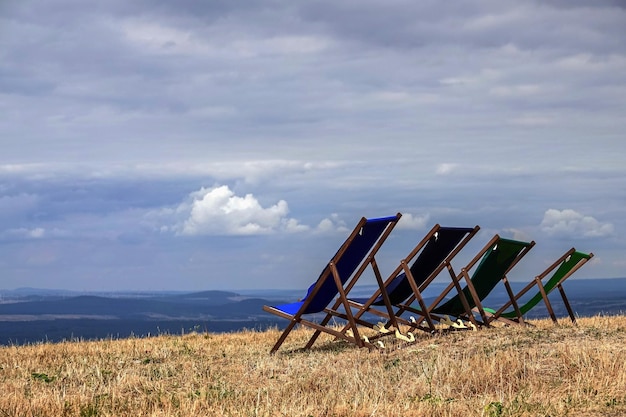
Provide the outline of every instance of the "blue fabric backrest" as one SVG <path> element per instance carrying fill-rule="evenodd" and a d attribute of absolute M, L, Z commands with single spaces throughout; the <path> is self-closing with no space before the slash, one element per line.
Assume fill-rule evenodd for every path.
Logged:
<path fill-rule="evenodd" d="M 391 217 L 368 219 L 354 239 L 339 259 L 335 259 L 341 248 L 338 251 L 333 258 L 336 262 L 336 267 L 338 271 L 342 284 L 345 284 L 348 280 L 360 266 L 384 232 L 389 224 L 397 220 L 396 216 Z M 325 276 L 324 282 L 306 309 L 305 314 L 319 312 L 328 306 L 338 293 L 329 265 L 327 265 L 318 279 L 318 281 Z M 307 296 L 302 300 L 305 301 L 317 283 L 317 280 L 309 289 Z"/>

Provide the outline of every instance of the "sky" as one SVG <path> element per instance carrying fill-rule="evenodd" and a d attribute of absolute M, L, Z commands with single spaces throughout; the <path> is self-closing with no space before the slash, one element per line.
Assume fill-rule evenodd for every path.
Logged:
<path fill-rule="evenodd" d="M 5 0 L 0 5 L 0 289 L 31 287 L 85 291 L 251 289 L 307 289 L 361 217 L 404 216 L 377 256 L 383 276 L 389 274 L 433 225 L 481 227 L 481 231 L 452 263 L 459 270 L 494 234 L 538 243 L 510 275 L 511 280 L 528 281 L 571 247 L 596 255 L 575 278 L 626 278 L 626 4 L 622 1 L 514 0 L 424 1 L 245 1 Z"/>

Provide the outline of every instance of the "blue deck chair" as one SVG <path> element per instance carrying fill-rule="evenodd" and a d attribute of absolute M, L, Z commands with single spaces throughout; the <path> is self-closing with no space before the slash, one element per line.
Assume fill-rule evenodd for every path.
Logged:
<path fill-rule="evenodd" d="M 318 323 L 302 318 L 306 315 L 323 312 L 338 295 L 339 297 L 334 306 L 336 308 L 341 304 L 348 307 L 347 294 L 369 265 L 373 266 L 375 274 L 380 274 L 373 258 L 401 217 L 400 212 L 394 216 L 368 219 L 363 218 L 359 221 L 354 230 L 325 267 L 316 282 L 310 286 L 305 297 L 297 302 L 273 306 L 263 306 L 264 311 L 280 316 L 290 321 L 287 326 L 269 353 L 275 353 L 297 323 L 315 329 L 317 335 L 321 332 L 325 332 L 353 343 L 360 347 L 364 347 L 365 343 L 360 337 L 356 324 L 348 308 L 347 319 L 352 330 L 352 337 L 326 326 L 328 320 Z M 305 349 L 310 348 L 317 336 L 306 345 Z"/>
<path fill-rule="evenodd" d="M 486 308 L 486 312 L 492 315 L 489 319 L 491 322 L 497 320 L 506 323 L 515 323 L 524 324 L 524 316 L 539 303 L 543 301 L 550 316 L 554 323 L 558 323 L 558 321 L 551 303 L 548 297 L 552 290 L 558 288 L 563 302 L 570 318 L 573 323 L 576 323 L 576 318 L 565 293 L 562 283 L 594 256 L 593 253 L 584 253 L 572 248 L 560 257 L 543 272 L 537 276 L 521 290 L 516 294 L 514 294 L 508 281 L 505 282 L 508 295 L 510 300 L 506 303 L 497 311 Z M 520 306 L 520 301 L 522 297 L 535 287 L 537 287 L 537 292 Z M 550 278 L 546 279 L 551 274 Z"/>
<path fill-rule="evenodd" d="M 398 321 L 408 324 L 394 312 L 394 307 L 400 304 L 417 301 L 425 313 L 425 317 L 430 331 L 435 330 L 434 324 L 427 311 L 422 294 L 428 286 L 462 249 L 479 230 L 479 225 L 473 228 L 445 227 L 436 224 L 405 258 L 401 260 L 399 265 L 392 273 L 386 281 L 378 281 L 379 287 L 370 298 L 349 298 L 351 306 L 360 309 L 354 314 L 355 319 L 359 319 L 366 313 L 374 314 L 387 320 L 386 327 L 394 327 L 398 330 Z M 386 307 L 384 312 L 374 307 Z"/>
<path fill-rule="evenodd" d="M 420 315 L 421 317 L 417 324 L 423 321 L 426 313 L 430 314 L 431 318 L 441 321 L 445 316 L 468 320 L 475 326 L 480 324 L 485 325 L 489 323 L 486 312 L 482 306 L 482 302 L 497 285 L 506 278 L 506 275 L 536 243 L 534 241 L 526 242 L 502 238 L 496 234 L 473 259 L 463 268 L 459 274 L 455 273 L 451 265 L 447 266 L 452 281 L 426 310 L 413 307 L 409 305 L 403 305 L 397 314 L 401 314 L 406 310 Z M 481 321 L 477 321 L 473 312 L 474 308 L 481 315 Z M 447 295 L 455 288 L 457 293 L 452 297 L 446 300 Z M 462 289 L 461 282 L 463 278 L 467 285 Z M 469 273 L 476 266 L 471 278 Z"/>

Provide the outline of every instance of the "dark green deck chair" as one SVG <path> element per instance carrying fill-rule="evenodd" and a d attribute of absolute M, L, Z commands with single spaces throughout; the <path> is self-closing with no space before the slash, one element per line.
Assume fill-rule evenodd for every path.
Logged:
<path fill-rule="evenodd" d="M 523 257 L 535 245 L 534 241 L 526 242 L 502 238 L 496 234 L 475 257 L 463 268 L 459 274 L 455 273 L 451 265 L 447 266 L 452 281 L 427 309 L 430 316 L 440 321 L 446 317 L 469 320 L 475 326 L 489 324 L 488 317 L 482 306 L 482 302 L 497 285 L 506 279 L 506 275 Z M 407 311 L 419 314 L 421 318 L 418 323 L 422 321 L 425 315 L 421 309 L 408 305 L 403 305 L 401 310 L 396 314 L 401 314 Z M 455 288 L 457 293 L 451 298 L 444 300 Z M 474 314 L 474 308 L 480 315 L 481 319 L 477 320 Z M 466 283 L 465 288 L 460 287 L 463 279 Z M 471 278 L 469 272 L 476 266 Z"/>
<path fill-rule="evenodd" d="M 499 320 L 508 323 L 512 322 L 523 324 L 525 315 L 538 304 L 543 301 L 553 322 L 558 323 L 554 310 L 548 296 L 557 287 L 572 323 L 576 323 L 576 318 L 565 293 L 563 286 L 564 281 L 573 274 L 595 255 L 576 251 L 576 248 L 571 248 L 551 265 L 543 272 L 516 294 L 514 294 L 508 282 L 505 283 L 510 300 L 497 311 L 487 308 L 485 310 L 492 315 L 489 319 L 490 321 Z M 536 294 L 529 299 L 524 304 L 519 305 L 520 299 L 536 286 L 537 288 Z M 547 281 L 543 281 L 553 272 L 553 273 Z"/>

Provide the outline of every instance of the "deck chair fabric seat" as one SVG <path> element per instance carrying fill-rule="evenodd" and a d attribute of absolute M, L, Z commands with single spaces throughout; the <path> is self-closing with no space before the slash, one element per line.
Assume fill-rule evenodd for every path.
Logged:
<path fill-rule="evenodd" d="M 419 314 L 421 318 L 418 324 L 430 315 L 433 319 L 441 321 L 442 317 L 451 316 L 458 319 L 468 319 L 475 325 L 488 325 L 487 315 L 482 306 L 482 302 L 501 280 L 506 282 L 506 275 L 536 243 L 534 241 L 528 242 L 502 238 L 496 234 L 470 262 L 457 274 L 451 265 L 447 266 L 452 281 L 426 309 L 409 305 L 402 305 L 397 314 L 401 314 L 407 311 Z M 482 319 L 477 321 L 473 313 L 473 309 L 477 309 Z M 455 295 L 448 298 L 453 289 L 457 289 Z M 461 287 L 462 279 L 466 283 L 465 288 Z M 470 278 L 470 271 L 474 271 Z"/>
<path fill-rule="evenodd" d="M 278 315 L 291 321 L 272 349 L 271 354 L 278 349 L 294 326 L 299 323 L 336 336 L 341 336 L 338 332 L 326 327 L 326 323 L 317 323 L 304 319 L 303 316 L 324 311 L 335 298 L 339 296 L 337 303 L 343 303 L 347 305 L 346 295 L 367 267 L 371 265 L 378 273 L 374 256 L 397 223 L 401 216 L 400 212 L 394 216 L 367 219 L 362 217 L 350 235 L 323 269 L 319 277 L 309 288 L 304 298 L 296 302 L 272 306 L 263 306 L 264 311 Z M 355 336 L 350 337 L 343 335 L 344 339 L 355 343 L 359 346 L 363 346 L 363 341 L 359 338 L 355 323 L 351 322 Z"/>
<path fill-rule="evenodd" d="M 463 291 L 464 296 L 470 304 L 470 308 L 476 307 L 476 302 L 484 300 L 505 276 L 522 251 L 529 247 L 531 243 L 508 239 L 499 238 L 497 242 L 485 253 L 470 280 L 478 299 L 479 300 L 475 300 L 471 293 L 471 287 L 466 285 Z M 467 309 L 463 306 L 462 297 L 458 294 L 432 310 L 434 314 L 444 314 L 457 317 L 465 313 Z"/>
<path fill-rule="evenodd" d="M 405 262 L 409 262 L 419 252 L 409 269 L 416 286 L 422 286 L 443 263 L 451 259 L 450 255 L 459 251 L 479 229 L 478 225 L 473 228 L 451 227 L 444 227 L 437 225 L 426 235 L 427 238 L 425 244 L 418 244 L 411 254 L 405 258 Z M 391 279 L 387 281 L 383 288 L 386 292 L 392 305 L 396 305 L 404 302 L 414 294 L 411 283 L 402 268 L 398 266 Z M 378 295 L 373 301 L 369 298 L 350 298 L 354 303 L 365 304 L 370 300 L 370 305 L 379 306 L 386 306 L 382 291 L 377 291 Z"/>
<path fill-rule="evenodd" d="M 421 294 L 472 238 L 480 230 L 479 225 L 473 228 L 461 227 L 444 227 L 436 224 L 400 263 L 384 282 L 379 278 L 378 283 L 379 287 L 370 298 L 350 298 L 350 305 L 358 310 L 354 315 L 355 319 L 362 320 L 358 323 L 377 330 L 381 332 L 371 339 L 372 341 L 389 333 L 379 327 L 383 324 L 377 321 L 376 325 L 361 318 L 377 316 L 385 321 L 384 327 L 399 329 L 399 324 L 406 324 L 406 320 L 400 317 L 402 310 L 402 303 L 409 304 L 416 300 L 424 312 L 427 308 Z M 435 328 L 430 316 L 426 313 L 424 317 L 429 327 L 419 329 L 433 332 Z"/>
<path fill-rule="evenodd" d="M 361 231 L 340 256 L 338 251 L 333 257 L 341 282 L 345 284 L 347 280 L 362 262 L 384 231 L 390 221 L 395 220 L 395 216 L 393 217 L 379 218 L 367 220 Z M 337 295 L 338 291 L 337 287 L 332 279 L 326 279 L 313 298 L 309 296 L 315 288 L 317 281 L 310 286 L 305 297 L 301 300 L 297 302 L 274 306 L 274 308 L 281 310 L 289 314 L 296 314 L 308 300 L 307 306 L 302 312 L 302 314 L 318 313 L 324 310 Z M 318 281 L 328 275 L 328 271 L 329 265 L 321 273 Z"/>
<path fill-rule="evenodd" d="M 549 300 L 547 297 L 554 289 L 558 288 L 571 320 L 575 323 L 576 320 L 565 293 L 562 287 L 563 282 L 594 256 L 593 253 L 586 253 L 578 251 L 574 248 L 571 248 L 516 294 L 514 296 L 510 288 L 507 288 L 509 294 L 510 300 L 497 311 L 490 309 L 486 310 L 494 316 L 490 320 L 508 319 L 518 323 L 523 323 L 523 317 L 541 302 L 544 301 L 549 314 L 554 322 L 558 322 L 556 316 Z M 521 305 L 519 303 L 523 296 L 530 292 L 534 287 L 538 287 L 536 293 Z M 552 271 L 552 275 L 544 283 L 544 279 L 549 276 Z"/>

